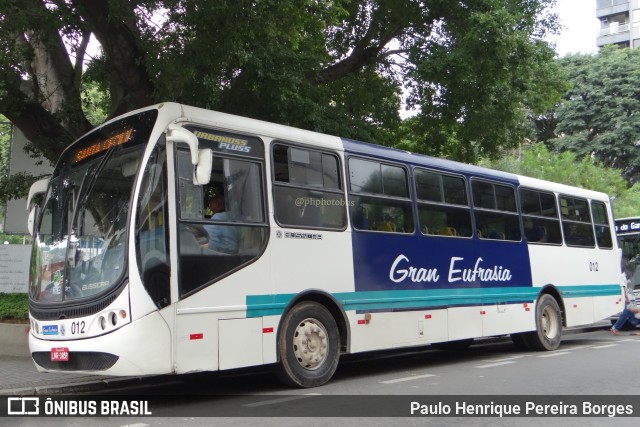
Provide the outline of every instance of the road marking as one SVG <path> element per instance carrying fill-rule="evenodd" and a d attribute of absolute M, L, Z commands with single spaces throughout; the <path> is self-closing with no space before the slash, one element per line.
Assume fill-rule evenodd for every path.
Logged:
<path fill-rule="evenodd" d="M 582 350 L 587 349 L 593 347 L 592 345 L 584 345 L 580 346 L 576 346 L 574 347 L 568 346 L 567 350 L 562 350 L 565 351 L 571 351 Z"/>
<path fill-rule="evenodd" d="M 508 361 L 505 361 L 483 365 L 476 366 L 476 368 L 485 369 L 483 368 L 488 368 L 505 365 L 515 363 L 515 361 L 510 360 L 506 360 Z"/>
<path fill-rule="evenodd" d="M 405 377 L 391 380 L 383 381 L 379 382 L 382 384 L 390 384 L 408 381 L 437 376 L 433 374 L 426 374 L 424 375 L 418 375 L 409 377 Z"/>
<path fill-rule="evenodd" d="M 620 345 L 616 343 L 614 344 L 610 344 L 599 346 L 595 346 L 592 348 L 597 349 L 602 349 L 612 347 L 614 347 Z"/>
<path fill-rule="evenodd" d="M 523 358 L 529 356 L 527 355 L 517 355 L 513 356 L 499 359 L 484 359 L 484 361 L 489 362 L 496 363 L 505 361 L 509 361 Z"/>
<path fill-rule="evenodd" d="M 553 357 L 567 355 L 571 354 L 571 352 L 565 351 L 556 351 L 546 354 L 537 356 L 535 357 L 544 358 Z"/>
<path fill-rule="evenodd" d="M 241 406 L 248 407 L 256 407 L 287 402 L 307 398 L 309 397 L 321 395 L 321 393 L 309 393 L 309 394 L 294 396 L 290 396 L 276 399 L 272 399 L 264 401 L 249 404 L 245 404 Z"/>

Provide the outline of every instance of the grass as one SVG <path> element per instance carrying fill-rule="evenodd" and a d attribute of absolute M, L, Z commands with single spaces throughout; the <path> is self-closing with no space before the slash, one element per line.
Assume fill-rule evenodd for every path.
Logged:
<path fill-rule="evenodd" d="M 26 293 L 0 293 L 0 322 L 19 322 L 28 321 L 28 297 Z"/>
<path fill-rule="evenodd" d="M 10 244 L 31 244 L 31 237 L 26 235 L 10 234 L 6 234 L 0 233 L 0 244 L 4 244 L 2 243 L 7 242 Z"/>

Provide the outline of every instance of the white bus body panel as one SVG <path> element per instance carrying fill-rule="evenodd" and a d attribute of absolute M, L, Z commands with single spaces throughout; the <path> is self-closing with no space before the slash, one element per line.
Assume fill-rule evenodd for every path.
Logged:
<path fill-rule="evenodd" d="M 263 363 L 262 346 L 262 326 L 256 327 L 255 319 L 262 322 L 262 318 L 250 319 L 255 322 L 226 323 L 223 327 L 219 322 L 234 319 L 246 320 L 246 295 L 251 293 L 256 286 L 263 286 L 266 293 L 272 288 L 269 279 L 269 263 L 267 252 L 253 263 L 219 281 L 176 303 L 175 364 L 178 373 L 220 369 L 220 359 L 227 360 L 232 359 L 249 347 L 252 348 L 251 360 L 244 360 L 246 364 L 240 366 L 253 366 Z M 230 331 L 239 330 L 253 331 L 250 336 L 238 335 L 229 340 Z M 215 305 L 215 301 L 224 301 L 224 304 Z M 237 363 L 243 363 L 241 358 Z M 257 277 L 264 280 L 256 280 Z"/>
<path fill-rule="evenodd" d="M 53 342 L 39 339 L 30 334 L 29 339 L 30 352 L 50 352 L 52 347 L 68 347 L 70 353 L 79 352 L 92 352 L 98 349 L 114 349 L 113 353 L 119 357 L 118 361 L 109 369 L 102 371 L 73 371 L 79 373 L 121 376 L 167 374 L 172 372 L 171 357 L 171 336 L 168 326 L 158 312 L 154 312 L 108 334 L 86 339 L 60 342 Z M 37 365 L 38 370 L 45 371 Z"/>
<path fill-rule="evenodd" d="M 549 285 L 569 287 L 573 286 L 622 284 L 620 280 L 621 276 L 621 253 L 614 244 L 614 249 L 598 249 L 561 246 L 529 244 L 529 249 L 532 277 L 534 287 L 541 287 Z M 567 327 L 594 323 L 621 310 L 621 295 L 590 297 L 572 298 L 568 290 L 564 295 L 564 311 Z M 610 200 L 599 193 L 591 191 L 543 181 L 527 177 L 518 177 L 522 186 L 542 189 L 560 194 L 593 199 L 603 203 L 610 209 Z M 609 225 L 611 230 L 615 230 L 613 219 L 609 214 Z"/>
<path fill-rule="evenodd" d="M 535 304 L 522 303 L 510 304 L 504 304 L 490 305 L 482 307 L 482 336 L 491 336 L 535 330 Z"/>

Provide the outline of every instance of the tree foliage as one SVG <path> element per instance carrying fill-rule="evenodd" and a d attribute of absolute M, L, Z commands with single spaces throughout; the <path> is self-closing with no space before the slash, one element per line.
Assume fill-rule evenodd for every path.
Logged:
<path fill-rule="evenodd" d="M 640 84 L 640 49 L 619 49 L 609 45 L 596 55 L 570 55 L 561 59 L 559 63 L 567 74 L 572 86 L 556 109 L 541 122 L 546 124 L 545 138 L 550 146 L 559 151 L 569 150 L 581 157 L 592 157 L 603 165 L 621 170 L 630 184 L 640 179 Z"/>
<path fill-rule="evenodd" d="M 601 164 L 594 164 L 590 158 L 586 157 L 580 159 L 573 153 L 569 151 L 558 153 L 552 152 L 542 143 L 533 144 L 514 154 L 505 156 L 497 160 L 484 160 L 479 163 L 487 167 L 532 177 L 607 193 L 614 201 L 614 212 L 617 217 L 638 216 L 640 203 L 640 185 L 636 184 L 631 189 L 627 188 L 626 182 L 619 170 L 605 167 Z"/>
<path fill-rule="evenodd" d="M 636 217 L 640 216 L 640 183 L 635 183 L 631 188 L 626 191 L 619 197 L 615 199 L 614 210 L 617 218 Z"/>
<path fill-rule="evenodd" d="M 4 116 L 0 115 L 0 191 L 2 191 L 3 184 L 2 182 L 8 174 L 10 150 L 11 132 L 11 125 Z M 1 202 L 2 199 L 0 198 L 0 218 L 4 218 L 5 204 Z"/>
<path fill-rule="evenodd" d="M 542 40 L 547 32 L 556 30 L 555 18 L 545 12 L 556 0 L 474 0 L 456 3 L 446 0 L 91 0 L 0 0 L 0 110 L 32 141 L 31 149 L 54 161 L 67 144 L 96 125 L 87 113 L 83 91 L 89 81 L 109 94 L 99 102 L 109 117 L 159 101 L 174 101 L 388 145 L 403 141 L 423 152 L 467 160 L 479 154 L 494 155 L 503 147 L 513 146 L 527 131 L 522 114 L 546 110 L 563 92 L 563 81 L 553 60 L 553 50 Z M 412 120 L 402 124 L 399 113 L 405 89 L 407 105 L 418 112 Z M 88 55 L 90 35 L 101 45 L 98 54 Z"/>

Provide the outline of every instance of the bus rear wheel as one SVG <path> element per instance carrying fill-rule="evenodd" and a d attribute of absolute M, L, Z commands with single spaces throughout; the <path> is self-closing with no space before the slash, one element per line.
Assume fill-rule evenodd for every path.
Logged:
<path fill-rule="evenodd" d="M 545 294 L 540 297 L 536 307 L 536 331 L 528 333 L 522 334 L 527 347 L 532 350 L 543 351 L 553 351 L 559 347 L 562 337 L 562 315 L 557 301 L 550 295 Z"/>
<path fill-rule="evenodd" d="M 337 325 L 329 311 L 323 306 L 314 302 L 303 302 L 296 305 L 287 313 L 282 322 L 278 338 L 277 347 L 279 362 L 275 368 L 276 375 L 285 384 L 297 387 L 316 387 L 324 384 L 331 379 L 336 370 L 339 359 L 340 343 Z"/>

